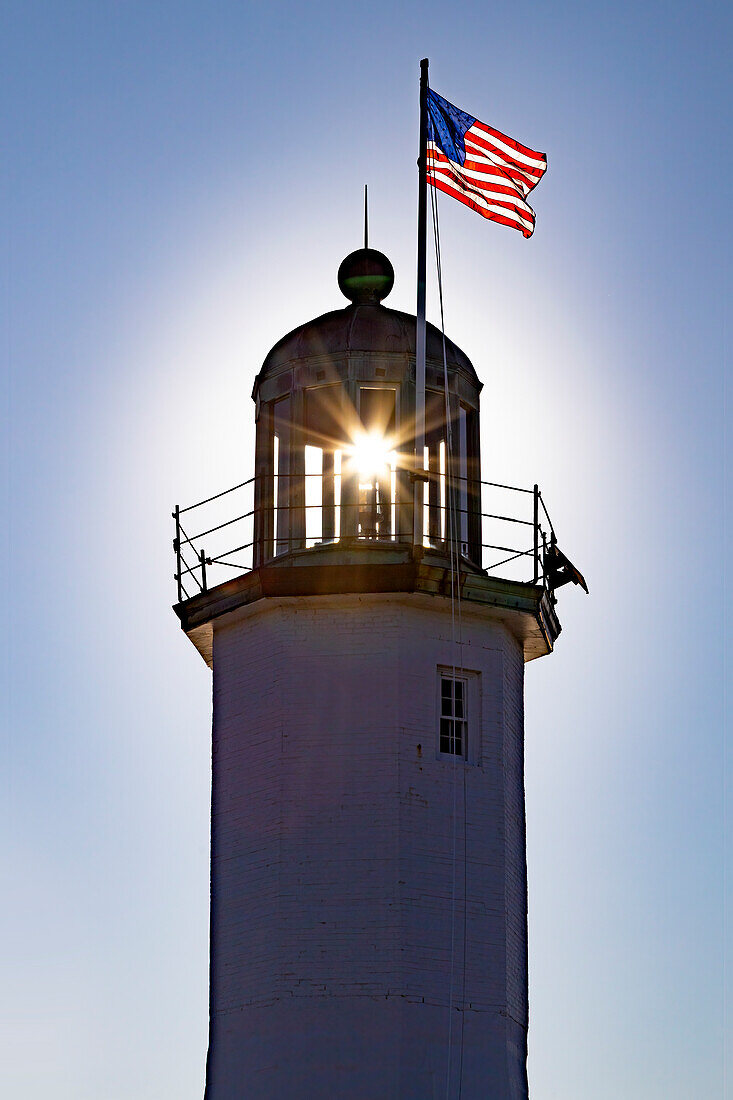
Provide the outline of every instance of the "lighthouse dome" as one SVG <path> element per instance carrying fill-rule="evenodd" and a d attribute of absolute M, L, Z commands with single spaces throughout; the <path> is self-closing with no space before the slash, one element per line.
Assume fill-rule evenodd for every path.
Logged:
<path fill-rule="evenodd" d="M 339 287 L 351 303 L 345 308 L 328 312 L 296 328 L 281 338 L 268 353 L 254 384 L 253 399 L 270 399 L 268 381 L 281 380 L 273 389 L 284 393 L 282 376 L 303 365 L 317 361 L 330 382 L 336 380 L 333 373 L 344 376 L 338 365 L 357 357 L 388 356 L 393 370 L 400 359 L 405 369 L 401 378 L 414 377 L 416 330 L 416 316 L 381 305 L 382 301 L 391 291 L 394 279 L 392 264 L 384 254 L 374 249 L 360 249 L 346 257 L 340 266 L 338 274 Z M 449 374 L 460 373 L 466 386 L 477 396 L 482 386 L 468 357 L 451 339 L 445 338 L 446 358 Z M 428 322 L 426 337 L 427 382 L 443 388 L 443 338 L 440 331 Z M 269 393 L 259 393 L 263 384 Z M 297 386 L 298 379 L 293 377 L 292 382 Z"/>

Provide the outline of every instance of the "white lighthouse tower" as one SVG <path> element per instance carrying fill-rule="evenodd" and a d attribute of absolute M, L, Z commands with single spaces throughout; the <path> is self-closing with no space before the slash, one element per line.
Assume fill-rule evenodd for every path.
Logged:
<path fill-rule="evenodd" d="M 182 627 L 213 671 L 210 1028 L 205 1100 L 426 1100 L 436 1098 L 523 1100 L 527 1090 L 527 907 L 523 765 L 523 683 L 525 663 L 550 652 L 559 633 L 553 589 L 566 580 L 583 581 L 559 552 L 537 487 L 514 494 L 525 510 L 512 514 L 509 487 L 482 482 L 479 449 L 479 379 L 464 352 L 427 326 L 425 470 L 421 514 L 414 523 L 415 318 L 382 305 L 393 283 L 392 264 L 379 252 L 363 248 L 343 261 L 338 282 L 350 303 L 289 333 L 270 351 L 255 382 L 256 453 L 253 479 L 190 510 L 176 509 L 179 598 L 176 608 Z M 527 576 L 513 580 L 481 567 L 487 542 L 504 575 L 518 562 Z M 510 544 L 486 533 L 490 523 L 503 523 L 522 536 Z M 504 493 L 504 511 L 486 505 L 488 491 Z"/>

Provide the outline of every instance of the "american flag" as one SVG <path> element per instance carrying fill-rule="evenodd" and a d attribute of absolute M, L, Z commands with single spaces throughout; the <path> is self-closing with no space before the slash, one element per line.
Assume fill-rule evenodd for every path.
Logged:
<path fill-rule="evenodd" d="M 456 198 L 486 218 L 520 230 L 527 239 L 534 231 L 535 213 L 525 200 L 547 169 L 547 155 L 532 150 L 457 108 L 428 88 L 428 120 L 427 181 L 433 186 Z"/>

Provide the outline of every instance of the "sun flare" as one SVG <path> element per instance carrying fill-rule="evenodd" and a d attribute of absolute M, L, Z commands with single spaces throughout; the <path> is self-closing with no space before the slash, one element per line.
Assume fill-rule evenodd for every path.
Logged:
<path fill-rule="evenodd" d="M 370 433 L 359 435 L 355 440 L 350 450 L 352 464 L 361 479 L 369 479 L 376 476 L 390 468 L 394 459 L 393 444 L 375 431 Z"/>

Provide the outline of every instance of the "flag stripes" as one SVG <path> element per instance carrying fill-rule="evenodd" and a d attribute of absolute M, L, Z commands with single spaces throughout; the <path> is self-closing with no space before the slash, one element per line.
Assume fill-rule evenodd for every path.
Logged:
<path fill-rule="evenodd" d="M 447 158 L 429 142 L 427 154 L 427 182 L 452 195 L 492 221 L 494 214 L 501 213 L 510 225 L 521 230 L 527 238 L 533 231 L 535 218 L 534 211 L 524 200 L 521 189 L 507 173 L 499 174 L 472 169 L 475 162 L 467 160 L 462 168 Z"/>

